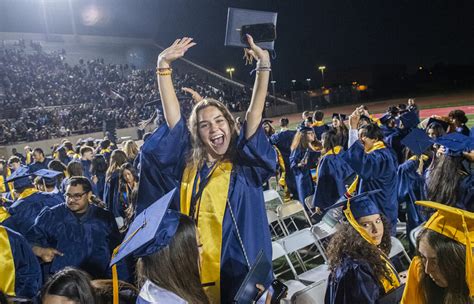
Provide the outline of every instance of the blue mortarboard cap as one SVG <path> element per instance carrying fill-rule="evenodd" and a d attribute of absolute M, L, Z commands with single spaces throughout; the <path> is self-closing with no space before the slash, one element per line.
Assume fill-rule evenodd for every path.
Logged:
<path fill-rule="evenodd" d="M 276 38 L 276 33 L 277 13 L 273 12 L 251 10 L 235 8 L 229 8 L 228 10 L 226 30 L 225 41 L 225 46 L 248 47 L 248 43 L 242 43 L 241 34 L 246 32 L 251 33 L 257 45 L 264 49 L 270 50 L 274 50 L 274 40 L 266 40 L 267 36 Z"/>
<path fill-rule="evenodd" d="M 471 150 L 474 146 L 474 142 L 473 138 L 469 137 L 457 132 L 453 132 L 436 139 L 434 142 L 446 148 L 446 155 L 457 156 L 462 155 L 462 152 Z"/>
<path fill-rule="evenodd" d="M 32 175 L 29 171 L 28 167 L 24 166 L 21 166 L 16 170 L 7 178 L 5 182 L 10 183 L 8 182 L 13 182 L 13 185 L 15 189 L 19 189 L 32 185 L 32 180 L 31 182 L 30 176 Z"/>
<path fill-rule="evenodd" d="M 120 245 L 117 253 L 112 259 L 110 265 L 113 265 L 131 254 L 135 257 L 147 256 L 159 251 L 170 243 L 178 227 L 179 223 L 180 213 L 168 208 L 177 191 L 175 188 L 140 213 L 133 221 L 124 240 Z"/>
<path fill-rule="evenodd" d="M 33 173 L 33 175 L 40 177 L 44 180 L 46 184 L 55 184 L 56 182 L 56 177 L 62 173 L 57 171 L 45 169 L 41 169 Z"/>
<path fill-rule="evenodd" d="M 388 123 L 389 120 L 394 119 L 396 119 L 390 114 L 386 114 L 384 115 L 381 117 L 380 117 L 379 121 L 380 119 L 380 123 L 386 125 L 384 124 Z"/>
<path fill-rule="evenodd" d="M 403 124 L 403 125 L 405 129 L 411 129 L 416 127 L 420 122 L 420 121 L 416 112 L 405 112 L 404 114 L 399 117 L 399 118 Z"/>
<path fill-rule="evenodd" d="M 262 124 L 267 124 L 265 123 L 272 124 L 273 122 L 273 120 L 265 119 L 262 121 Z"/>
<path fill-rule="evenodd" d="M 438 119 L 432 117 L 431 119 L 430 117 L 426 125 L 427 127 L 427 128 L 433 125 L 438 125 L 442 127 L 445 131 L 447 131 L 449 127 L 449 123 L 445 121 Z"/>
<path fill-rule="evenodd" d="M 417 155 L 421 155 L 428 148 L 433 145 L 433 141 L 431 139 L 426 133 L 426 132 L 420 129 L 416 128 L 412 130 L 411 130 L 409 134 L 404 137 L 401 141 L 401 143 L 409 148 L 413 153 Z"/>
<path fill-rule="evenodd" d="M 348 200 L 350 200 L 351 207 L 351 211 L 355 219 L 357 219 L 361 217 L 376 214 L 381 214 L 381 213 L 375 202 L 371 199 L 371 195 L 381 192 L 381 190 L 374 190 L 359 194 L 355 196 L 348 198 L 345 195 L 334 204 L 324 210 L 327 210 L 347 205 Z"/>
<path fill-rule="evenodd" d="M 313 129 L 310 127 L 305 126 L 304 124 L 300 124 L 297 129 L 297 131 L 302 132 L 311 132 L 309 131 L 313 132 Z"/>

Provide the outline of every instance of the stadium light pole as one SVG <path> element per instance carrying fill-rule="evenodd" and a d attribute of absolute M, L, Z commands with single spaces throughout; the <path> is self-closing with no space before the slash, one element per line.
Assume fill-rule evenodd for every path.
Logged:
<path fill-rule="evenodd" d="M 44 25 L 45 27 L 45 31 L 46 39 L 48 39 L 49 33 L 49 26 L 48 24 L 46 11 L 45 0 L 40 0 L 42 12 Z"/>
<path fill-rule="evenodd" d="M 274 103 L 273 107 L 276 111 L 276 105 L 277 101 L 276 98 L 276 93 L 275 88 L 276 82 L 275 80 L 271 80 L 271 82 L 273 94 Z M 274 115 L 276 114 L 274 113 L 273 113 Z"/>
<path fill-rule="evenodd" d="M 229 73 L 230 78 L 232 81 L 233 77 L 232 77 L 234 70 L 235 72 L 235 68 L 231 67 L 230 67 L 226 69 L 226 72 Z"/>
<path fill-rule="evenodd" d="M 324 87 L 324 71 L 326 68 L 326 66 L 319 66 L 318 69 L 321 73 L 322 79 L 322 87 Z"/>
<path fill-rule="evenodd" d="M 310 88 L 311 80 L 312 79 L 308 78 L 306 80 L 308 84 L 308 91 Z"/>

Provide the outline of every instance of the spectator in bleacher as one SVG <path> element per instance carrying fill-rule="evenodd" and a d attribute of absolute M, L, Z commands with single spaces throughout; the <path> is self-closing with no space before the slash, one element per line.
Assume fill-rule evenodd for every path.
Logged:
<path fill-rule="evenodd" d="M 34 162 L 29 165 L 29 171 L 33 173 L 41 169 L 47 169 L 48 165 L 51 160 L 50 158 L 45 157 L 45 155 L 42 149 L 40 148 L 35 148 L 33 151 L 33 156 Z"/>

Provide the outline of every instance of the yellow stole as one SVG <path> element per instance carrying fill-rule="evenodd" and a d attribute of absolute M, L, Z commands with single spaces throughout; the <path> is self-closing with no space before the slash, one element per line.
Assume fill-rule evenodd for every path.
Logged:
<path fill-rule="evenodd" d="M 33 194 L 38 192 L 38 190 L 34 188 L 29 188 L 25 189 L 18 197 L 18 200 L 27 198 L 28 197 L 32 195 Z"/>
<path fill-rule="evenodd" d="M 389 272 L 390 280 L 383 276 L 378 278 L 380 283 L 383 287 L 385 292 L 386 293 L 400 286 L 400 282 L 397 274 L 395 270 L 386 255 L 381 251 L 381 257 L 385 262 L 385 267 Z M 351 225 L 361 236 L 364 239 L 370 244 L 376 246 L 374 240 L 370 236 L 357 221 L 354 217 L 350 208 L 351 204 L 349 199 L 346 207 L 343 211 L 348 221 Z"/>
<path fill-rule="evenodd" d="M 26 163 L 27 165 L 31 163 L 31 155 L 32 153 L 28 151 L 27 153 L 26 151 Z"/>
<path fill-rule="evenodd" d="M 321 157 L 318 164 L 316 171 L 316 181 L 314 182 L 317 182 L 317 179 L 319 172 L 320 165 L 324 157 L 328 155 L 338 155 L 342 149 L 342 146 L 337 146 L 332 149 L 328 151 L 323 155 Z"/>
<path fill-rule="evenodd" d="M 109 153 L 112 151 L 108 148 L 104 149 L 101 149 L 99 154 L 102 154 Z"/>
<path fill-rule="evenodd" d="M 365 153 L 370 153 L 374 151 L 386 148 L 385 144 L 381 141 L 377 141 L 373 146 L 371 149 L 365 151 Z M 358 174 L 355 179 L 351 185 L 349 187 L 347 193 L 351 195 L 356 191 L 358 187 L 359 178 Z"/>
<path fill-rule="evenodd" d="M 184 171 L 180 191 L 180 211 L 184 214 L 191 216 L 197 220 L 197 226 L 203 246 L 203 250 L 201 266 L 201 282 L 206 293 L 211 303 L 220 303 L 220 277 L 222 241 L 222 226 L 227 202 L 230 183 L 230 179 L 233 166 L 230 161 L 219 161 L 211 170 L 208 177 L 208 182 L 204 189 L 200 198 L 196 203 L 195 214 L 190 215 L 191 201 L 193 194 L 193 188 L 196 178 L 196 193 L 198 192 L 200 183 L 199 173 L 196 163 L 188 163 Z"/>
<path fill-rule="evenodd" d="M 0 226 L 0 260 L 2 261 L 0 264 L 0 289 L 8 295 L 11 296 L 15 296 L 15 268 L 13 256 L 7 232 L 5 228 Z"/>
<path fill-rule="evenodd" d="M 279 149 L 275 146 L 273 146 L 277 154 L 277 159 L 280 169 L 281 174 L 279 180 L 278 179 L 278 184 L 286 191 L 287 186 L 286 183 L 285 179 L 286 175 L 285 164 L 283 158 Z"/>
<path fill-rule="evenodd" d="M 4 206 L 0 206 L 0 223 L 4 221 L 5 220 L 10 217 L 10 215 L 7 210 Z"/>
<path fill-rule="evenodd" d="M 313 127 L 319 127 L 323 125 L 324 125 L 324 121 L 317 121 L 313 123 L 312 126 Z"/>

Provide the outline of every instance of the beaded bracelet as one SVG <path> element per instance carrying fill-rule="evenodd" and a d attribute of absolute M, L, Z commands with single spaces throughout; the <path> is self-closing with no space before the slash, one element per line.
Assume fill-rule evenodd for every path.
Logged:
<path fill-rule="evenodd" d="M 158 68 L 157 67 L 156 72 L 159 76 L 168 76 L 172 74 L 172 68 Z"/>

